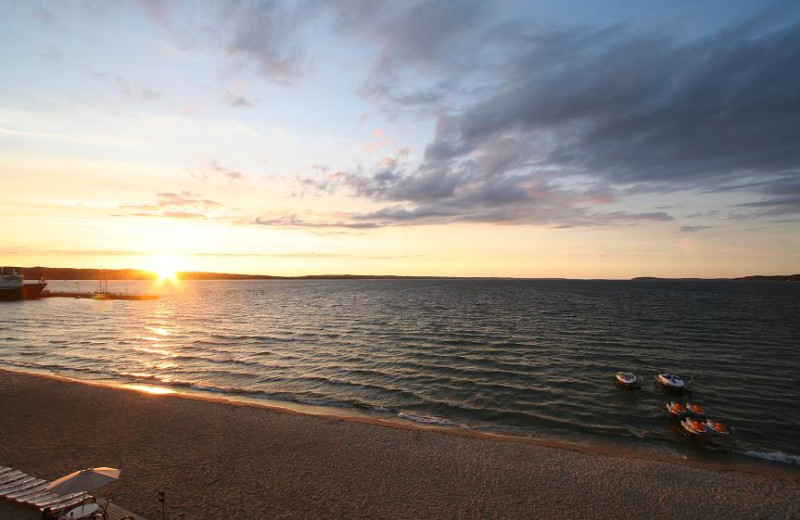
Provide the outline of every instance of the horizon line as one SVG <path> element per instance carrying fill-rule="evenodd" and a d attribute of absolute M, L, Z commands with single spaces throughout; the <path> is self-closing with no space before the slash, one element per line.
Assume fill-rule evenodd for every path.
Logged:
<path fill-rule="evenodd" d="M 800 273 L 791 274 L 749 275 L 738 277 L 695 277 L 691 276 L 671 277 L 644 275 L 625 278 L 604 278 L 598 277 L 574 278 L 553 276 L 539 277 L 497 276 L 469 276 L 423 275 L 375 274 L 332 273 L 296 275 L 283 275 L 217 272 L 213 271 L 175 271 L 174 277 L 179 280 L 189 281 L 216 280 L 254 280 L 258 279 L 269 280 L 360 279 L 430 279 L 493 280 L 565 280 L 590 281 L 671 280 L 703 280 L 714 281 L 760 279 L 800 281 Z M 13 267 L 21 272 L 50 270 L 57 271 L 70 271 L 86 276 L 91 274 L 100 275 L 104 272 L 119 274 L 127 272 L 128 276 L 121 278 L 105 278 L 112 280 L 144 280 L 160 278 L 159 274 L 152 270 L 135 268 L 119 268 L 115 269 L 62 267 L 34 266 L 30 267 Z M 49 280 L 71 280 L 79 278 L 63 278 L 57 277 Z M 147 272 L 149 276 L 140 276 Z"/>

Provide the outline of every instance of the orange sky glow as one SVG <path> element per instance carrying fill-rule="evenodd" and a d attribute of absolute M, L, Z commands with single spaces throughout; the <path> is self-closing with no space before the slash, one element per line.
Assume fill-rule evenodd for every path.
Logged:
<path fill-rule="evenodd" d="M 800 152 L 788 113 L 796 115 L 800 77 L 779 53 L 771 60 L 753 60 L 743 49 L 771 49 L 797 32 L 796 8 L 759 14 L 754 6 L 736 2 L 718 19 L 704 6 L 691 6 L 693 23 L 665 25 L 674 7 L 653 4 L 651 11 L 605 12 L 587 3 L 573 15 L 547 6 L 510 2 L 505 10 L 471 4 L 461 22 L 444 12 L 437 31 L 423 33 L 420 25 L 389 23 L 414 15 L 406 5 L 361 13 L 358 25 L 335 5 L 297 5 L 268 16 L 256 3 L 222 12 L 193 10 L 191 3 L 65 4 L 30 5 L 23 2 L 0 6 L 0 65 L 9 73 L 0 90 L 0 264 L 18 266 L 148 269 L 166 276 L 177 270 L 280 275 L 333 274 L 602 278 L 660 277 L 726 277 L 797 272 L 800 265 Z M 732 32 L 738 20 L 759 19 L 747 34 Z M 499 36 L 498 27 L 520 32 L 517 39 Z M 591 30 L 596 41 L 590 49 L 581 43 Z M 761 95 L 764 77 L 775 87 Z M 508 19 L 530 22 L 510 28 Z M 601 29 L 621 26 L 613 35 Z"/>

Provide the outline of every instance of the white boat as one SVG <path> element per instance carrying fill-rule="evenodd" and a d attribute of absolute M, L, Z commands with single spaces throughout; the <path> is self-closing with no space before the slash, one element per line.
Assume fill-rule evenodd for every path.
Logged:
<path fill-rule="evenodd" d="M 48 283 L 41 278 L 38 282 L 30 283 L 25 283 L 24 277 L 14 269 L 8 268 L 0 268 L 0 300 L 19 300 L 35 298 L 39 297 L 42 291 Z"/>
<path fill-rule="evenodd" d="M 682 428 L 688 435 L 696 437 L 703 437 L 707 435 L 708 431 L 707 426 L 696 418 L 691 418 L 687 417 L 680 423 Z"/>
<path fill-rule="evenodd" d="M 628 372 L 619 372 L 615 374 L 616 383 L 626 387 L 635 387 L 639 386 L 638 380 L 635 374 Z"/>
<path fill-rule="evenodd" d="M 0 299 L 7 300 L 21 299 L 22 295 L 22 287 L 24 283 L 24 278 L 13 270 L 9 270 L 5 269 L 0 270 Z"/>
<path fill-rule="evenodd" d="M 686 388 L 686 384 L 684 380 L 678 376 L 674 374 L 667 372 L 662 372 L 655 376 L 656 381 L 665 388 L 676 390 L 683 390 Z"/>

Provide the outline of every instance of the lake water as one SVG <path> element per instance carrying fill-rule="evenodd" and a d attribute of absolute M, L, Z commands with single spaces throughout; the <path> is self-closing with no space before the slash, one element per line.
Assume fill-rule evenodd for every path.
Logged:
<path fill-rule="evenodd" d="M 177 286 L 155 288 L 164 295 L 157 301 L 102 301 L 55 298 L 0 304 L 0 367 L 52 373 L 77 379 L 148 385 L 276 403 L 314 405 L 349 413 L 462 428 L 584 442 L 612 442 L 692 456 L 710 450 L 799 464 L 800 452 L 800 284 L 773 282 L 494 280 L 445 280 L 227 281 L 181 282 Z M 705 403 L 711 415 L 733 427 L 735 443 L 699 448 L 682 437 L 675 421 L 665 417 L 664 404 L 673 397 L 653 385 L 653 377 L 661 367 L 693 379 L 692 399 Z M 626 391 L 614 386 L 613 375 L 619 370 L 634 371 L 643 382 L 641 391 Z M 144 292 L 151 288 L 150 282 L 109 282 L 111 291 Z M 53 281 L 50 290 L 95 290 L 97 283 Z"/>

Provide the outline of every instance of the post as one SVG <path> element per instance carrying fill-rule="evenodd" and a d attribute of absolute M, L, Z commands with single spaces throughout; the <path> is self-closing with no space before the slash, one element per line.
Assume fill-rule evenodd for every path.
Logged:
<path fill-rule="evenodd" d="M 165 520 L 165 492 L 163 491 L 159 491 L 158 496 L 159 494 L 159 499 L 158 499 L 161 504 L 162 514 L 162 520 Z"/>

